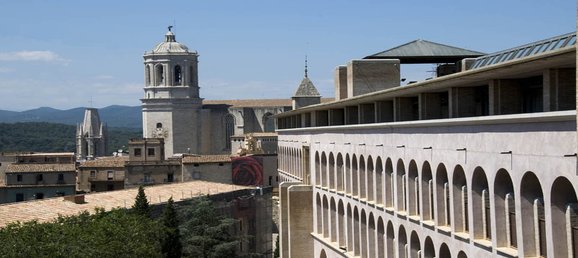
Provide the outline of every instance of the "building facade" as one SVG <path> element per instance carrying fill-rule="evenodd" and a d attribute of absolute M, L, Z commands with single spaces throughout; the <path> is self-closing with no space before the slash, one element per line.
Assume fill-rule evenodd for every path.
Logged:
<path fill-rule="evenodd" d="M 0 186 L 0 203 L 6 203 L 48 198 L 75 194 L 76 184 L 76 170 L 74 153 L 32 153 L 28 154 L 14 154 L 12 163 L 7 164 L 3 174 L 3 182 Z"/>
<path fill-rule="evenodd" d="M 448 58 L 448 52 L 461 59 L 437 62 L 446 66 L 438 68 L 438 78 L 400 86 L 399 74 L 392 74 L 394 80 L 379 77 L 394 73 L 396 65 L 426 59 L 418 41 L 336 68 L 336 94 L 338 101 L 305 107 L 278 115 L 279 175 L 284 183 L 280 185 L 281 257 L 578 257 L 577 149 L 576 110 L 576 33 L 571 33 L 486 55 L 465 56 L 459 49 L 427 43 L 430 55 L 443 48 L 437 58 Z M 355 76 L 374 76 L 382 85 L 369 92 L 368 81 Z"/>

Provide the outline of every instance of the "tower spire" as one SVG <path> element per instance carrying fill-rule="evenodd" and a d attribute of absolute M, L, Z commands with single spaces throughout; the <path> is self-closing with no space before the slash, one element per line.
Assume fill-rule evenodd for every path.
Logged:
<path fill-rule="evenodd" d="M 305 57 L 305 76 L 307 79 L 308 75 L 308 69 L 307 58 L 307 54 Z"/>

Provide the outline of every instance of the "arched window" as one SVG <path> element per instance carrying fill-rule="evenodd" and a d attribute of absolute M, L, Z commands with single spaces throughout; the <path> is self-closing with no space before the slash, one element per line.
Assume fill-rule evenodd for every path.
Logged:
<path fill-rule="evenodd" d="M 193 85 L 194 81 L 194 79 L 193 66 L 191 66 L 193 65 L 189 66 L 189 77 L 188 75 L 189 80 L 189 84 L 192 85 Z"/>
<path fill-rule="evenodd" d="M 165 81 L 164 70 L 164 69 L 163 65 L 160 65 L 160 64 L 155 67 L 155 85 L 160 86 L 158 85 L 163 85 Z"/>
<path fill-rule="evenodd" d="M 157 123 L 156 126 L 157 129 L 159 129 L 163 127 L 162 123 Z"/>
<path fill-rule="evenodd" d="M 224 116 L 223 121 L 223 126 L 225 129 L 225 149 L 227 150 L 231 150 L 231 138 L 234 134 L 235 119 L 232 115 L 228 114 Z"/>
<path fill-rule="evenodd" d="M 148 65 L 146 65 L 145 68 L 145 82 L 146 86 L 150 86 L 151 82 L 150 66 Z"/>
<path fill-rule="evenodd" d="M 263 131 L 266 132 L 274 132 L 275 130 L 275 121 L 272 117 L 271 119 L 272 114 L 268 112 L 269 113 L 264 114 L 262 119 L 263 127 Z"/>
<path fill-rule="evenodd" d="M 182 82 L 182 72 L 181 67 L 180 65 L 176 65 L 174 68 L 174 84 L 176 85 L 180 85 Z"/>

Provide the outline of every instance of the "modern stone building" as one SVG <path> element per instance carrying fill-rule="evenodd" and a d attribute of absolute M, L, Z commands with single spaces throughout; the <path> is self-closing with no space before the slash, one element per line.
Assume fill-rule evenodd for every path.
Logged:
<path fill-rule="evenodd" d="M 76 142 L 76 156 L 77 160 L 90 160 L 99 157 L 107 156 L 108 141 L 107 128 L 105 124 L 101 123 L 97 108 L 86 108 L 83 123 L 77 125 Z"/>
<path fill-rule="evenodd" d="M 416 41 L 337 67 L 335 79 L 337 101 L 308 106 L 277 115 L 278 133 L 279 174 L 283 182 L 280 187 L 281 257 L 578 257 L 578 201 L 576 105 L 576 33 L 570 33 L 490 54 L 485 54 L 426 41 Z M 399 64 L 438 63 L 437 77 L 400 86 Z"/>

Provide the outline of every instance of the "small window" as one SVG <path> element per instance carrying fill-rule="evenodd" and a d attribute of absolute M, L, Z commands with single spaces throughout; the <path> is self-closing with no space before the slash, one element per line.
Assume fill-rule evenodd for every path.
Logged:
<path fill-rule="evenodd" d="M 141 154 L 141 149 L 139 148 L 135 148 L 134 151 L 134 155 L 135 157 L 139 157 L 143 154 Z"/>
<path fill-rule="evenodd" d="M 20 175 L 17 175 L 17 182 L 22 182 L 22 175 L 18 174 Z"/>
<path fill-rule="evenodd" d="M 167 182 L 174 182 L 174 174 L 167 174 Z"/>
<path fill-rule="evenodd" d="M 220 163 L 217 165 L 222 166 L 224 165 L 224 163 Z"/>
<path fill-rule="evenodd" d="M 90 178 L 95 178 L 96 176 L 96 171 L 92 170 L 94 171 L 90 171 Z"/>
<path fill-rule="evenodd" d="M 33 196 L 35 196 L 35 199 L 44 199 L 44 193 L 37 193 Z"/>
<path fill-rule="evenodd" d="M 147 151 L 147 155 L 150 156 L 155 156 L 155 149 L 153 148 L 148 148 Z"/>
<path fill-rule="evenodd" d="M 58 174 L 58 181 L 63 181 L 64 179 L 64 174 Z"/>
<path fill-rule="evenodd" d="M 199 165 L 199 163 L 194 163 L 193 165 L 194 167 L 198 167 Z"/>
<path fill-rule="evenodd" d="M 114 172 L 112 171 L 107 171 L 107 179 L 109 180 L 113 180 L 114 178 Z"/>
<path fill-rule="evenodd" d="M 16 193 L 15 200 L 17 202 L 25 201 L 24 200 L 24 194 L 22 193 Z"/>
<path fill-rule="evenodd" d="M 157 128 L 159 129 L 163 127 L 162 123 L 157 123 L 156 125 L 156 129 Z"/>
<path fill-rule="evenodd" d="M 144 177 L 143 181 L 146 183 L 151 182 L 151 176 L 149 175 L 144 175 Z"/>
<path fill-rule="evenodd" d="M 38 182 L 44 181 L 43 180 L 43 174 L 39 174 L 35 176 L 37 177 L 36 178 Z"/>

